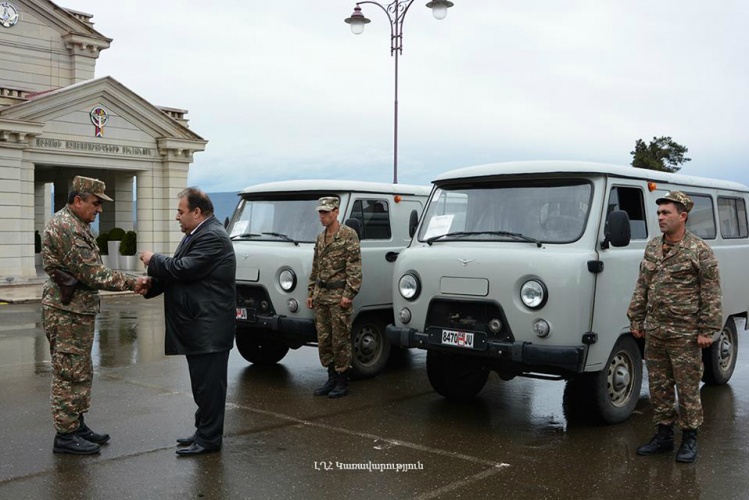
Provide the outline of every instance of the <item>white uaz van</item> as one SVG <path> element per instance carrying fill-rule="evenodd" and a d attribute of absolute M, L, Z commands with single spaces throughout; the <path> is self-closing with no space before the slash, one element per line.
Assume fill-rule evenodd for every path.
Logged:
<path fill-rule="evenodd" d="M 520 162 L 463 168 L 439 175 L 412 243 L 397 258 L 393 290 L 395 322 L 386 329 L 391 344 L 427 350 L 427 374 L 434 389 L 444 397 L 470 398 L 482 389 L 491 370 L 507 381 L 517 376 L 568 380 L 564 401 L 609 423 L 624 421 L 633 411 L 641 390 L 643 342 L 631 336 L 626 314 L 648 239 L 660 234 L 655 200 L 676 189 L 686 192 L 696 203 L 688 218 L 687 229 L 708 242 L 719 261 L 722 282 L 724 330 L 710 349 L 704 350 L 705 382 L 719 385 L 731 379 L 737 356 L 737 318 L 744 326 L 749 303 L 746 287 L 749 282 L 749 233 L 747 229 L 747 187 L 740 184 L 625 167 L 575 162 Z"/>
<path fill-rule="evenodd" d="M 362 288 L 354 300 L 352 366 L 354 376 L 365 377 L 376 375 L 385 366 L 390 354 L 390 347 L 384 334 L 386 325 L 393 322 L 391 293 L 394 261 L 409 241 L 430 191 L 430 187 L 351 181 L 321 180 L 295 180 L 262 184 L 249 187 L 239 193 L 240 200 L 228 228 L 237 256 L 237 321 L 236 344 L 239 352 L 248 361 L 258 364 L 272 364 L 281 360 L 289 350 L 305 345 L 316 345 L 316 334 L 312 310 L 307 309 L 305 304 L 316 236 L 323 230 L 316 209 L 320 196 L 339 196 L 341 222 L 358 221 L 363 270 Z"/>

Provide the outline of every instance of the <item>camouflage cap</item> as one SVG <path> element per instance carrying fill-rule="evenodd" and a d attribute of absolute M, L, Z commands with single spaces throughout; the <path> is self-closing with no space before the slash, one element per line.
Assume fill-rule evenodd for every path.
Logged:
<path fill-rule="evenodd" d="M 97 179 L 87 177 L 77 176 L 73 179 L 72 186 L 72 190 L 81 193 L 90 193 L 105 201 L 114 201 L 104 193 L 106 188 L 105 183 Z"/>
<path fill-rule="evenodd" d="M 661 205 L 659 204 L 671 202 L 678 203 L 684 206 L 687 212 L 690 212 L 694 204 L 692 200 L 685 193 L 681 191 L 670 191 L 666 196 L 656 199 L 656 204 Z"/>
<path fill-rule="evenodd" d="M 337 208 L 339 208 L 340 202 L 339 198 L 335 197 L 321 197 L 318 201 L 318 205 L 315 211 L 331 211 Z"/>

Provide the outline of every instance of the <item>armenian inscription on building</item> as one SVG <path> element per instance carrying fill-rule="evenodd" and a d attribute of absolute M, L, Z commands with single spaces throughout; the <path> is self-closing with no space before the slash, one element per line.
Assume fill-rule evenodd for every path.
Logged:
<path fill-rule="evenodd" d="M 88 151 L 98 153 L 119 154 L 133 156 L 154 156 L 154 151 L 152 148 L 124 146 L 113 144 L 66 140 L 39 138 L 35 138 L 35 146 L 40 148 L 61 150 L 82 151 Z"/>

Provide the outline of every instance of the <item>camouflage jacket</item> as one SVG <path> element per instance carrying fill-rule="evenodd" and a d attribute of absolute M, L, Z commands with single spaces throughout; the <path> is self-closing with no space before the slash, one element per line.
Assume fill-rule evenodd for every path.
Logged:
<path fill-rule="evenodd" d="M 347 226 L 341 225 L 331 241 L 326 245 L 325 240 L 326 229 L 319 234 L 315 243 L 313 260 L 308 287 L 308 296 L 325 303 L 335 303 L 340 301 L 341 297 L 354 298 L 359 291 L 362 281 L 362 266 L 360 246 L 358 237 L 355 231 Z M 322 288 L 321 283 L 337 285 L 341 284 L 340 288 Z"/>
<path fill-rule="evenodd" d="M 645 331 L 658 337 L 679 337 L 699 334 L 711 336 L 722 329 L 722 299 L 718 263 L 710 247 L 700 238 L 687 231 L 683 239 L 664 256 L 663 249 L 664 237 L 660 236 L 652 239 L 647 245 L 636 285 L 627 314 L 630 321 L 632 330 Z"/>
<path fill-rule="evenodd" d="M 44 231 L 42 245 L 42 257 L 44 270 L 51 277 L 55 269 L 63 270 L 79 280 L 71 302 L 67 305 L 62 305 L 59 286 L 50 278 L 44 285 L 42 296 L 42 305 L 80 314 L 95 315 L 99 310 L 99 289 L 118 291 L 134 289 L 136 278 L 105 267 L 102 262 L 99 250 L 89 224 L 83 221 L 66 206 L 55 214 Z"/>

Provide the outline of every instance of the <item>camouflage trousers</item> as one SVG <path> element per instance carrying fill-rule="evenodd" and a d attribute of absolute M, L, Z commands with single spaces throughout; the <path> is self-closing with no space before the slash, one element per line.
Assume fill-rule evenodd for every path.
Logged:
<path fill-rule="evenodd" d="M 333 363 L 336 371 L 340 372 L 348 369 L 352 359 L 351 324 L 352 306 L 343 310 L 338 303 L 330 304 L 321 303 L 315 301 L 315 324 L 317 332 L 318 346 L 318 352 L 322 366 L 326 367 Z"/>
<path fill-rule="evenodd" d="M 651 402 L 654 410 L 653 420 L 655 424 L 672 425 L 678 421 L 681 430 L 697 430 L 703 422 L 703 413 L 700 394 L 700 383 L 703 372 L 701 349 L 697 346 L 696 337 L 689 339 L 661 339 L 648 334 L 646 338 L 645 355 L 649 378 L 649 389 Z M 676 408 L 676 396 L 677 392 L 679 409 Z"/>
<path fill-rule="evenodd" d="M 91 353 L 94 336 L 95 316 L 76 314 L 50 307 L 44 306 L 42 310 L 43 327 L 50 346 L 52 373 L 51 396 L 51 408 L 55 429 L 61 433 L 75 432 L 79 425 L 79 415 L 89 410 L 93 375 Z"/>

